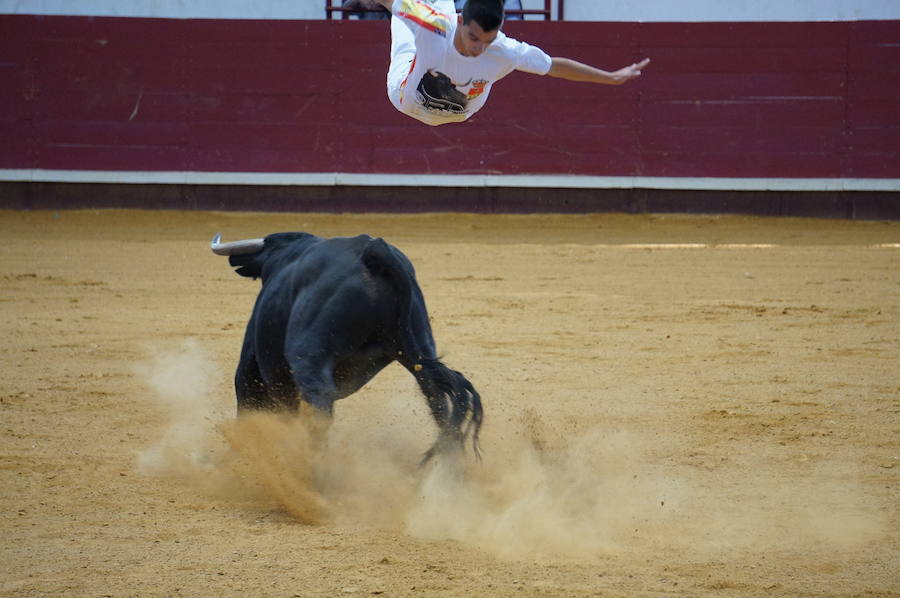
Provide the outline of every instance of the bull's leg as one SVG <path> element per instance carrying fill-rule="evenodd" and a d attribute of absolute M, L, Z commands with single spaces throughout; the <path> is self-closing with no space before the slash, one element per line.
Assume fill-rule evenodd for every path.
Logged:
<path fill-rule="evenodd" d="M 298 391 L 301 400 L 312 407 L 310 416 L 306 420 L 314 444 L 318 445 L 323 442 L 332 421 L 333 405 L 338 397 L 338 391 L 334 381 L 331 361 L 327 359 L 293 351 L 289 360 L 294 382 Z"/>
<path fill-rule="evenodd" d="M 235 385 L 237 401 L 238 413 L 263 410 L 272 411 L 296 410 L 298 405 L 297 391 L 290 376 L 286 374 L 270 373 L 271 380 L 267 382 L 261 372 L 257 361 L 254 355 L 248 352 L 242 356 L 235 375 Z"/>
<path fill-rule="evenodd" d="M 286 355 L 293 381 L 302 399 L 324 415 L 331 416 L 334 401 L 339 398 L 338 391 L 334 378 L 334 364 L 333 359 L 327 351 L 310 346 L 312 343 L 304 340 L 287 347 Z"/>
<path fill-rule="evenodd" d="M 273 409 L 272 400 L 268 392 L 267 387 L 260 373 L 256 360 L 251 356 L 242 356 L 235 375 L 235 385 L 238 413 L 249 411 Z"/>
<path fill-rule="evenodd" d="M 330 364 L 320 364 L 310 360 L 298 359 L 292 363 L 294 380 L 300 393 L 302 399 L 324 415 L 331 416 L 334 402 L 338 397 L 337 387 L 334 382 Z"/>

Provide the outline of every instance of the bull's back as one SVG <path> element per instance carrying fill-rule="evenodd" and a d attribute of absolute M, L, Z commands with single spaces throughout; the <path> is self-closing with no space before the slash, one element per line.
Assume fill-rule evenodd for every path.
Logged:
<path fill-rule="evenodd" d="M 314 334 L 345 338 L 349 328 L 360 331 L 366 312 L 373 316 L 384 312 L 386 305 L 384 298 L 384 283 L 374 278 L 361 258 L 374 240 L 365 234 L 357 237 L 324 239 L 307 249 L 301 256 L 285 266 L 264 285 L 254 312 L 253 334 L 260 353 L 268 356 L 283 353 L 292 335 Z"/>

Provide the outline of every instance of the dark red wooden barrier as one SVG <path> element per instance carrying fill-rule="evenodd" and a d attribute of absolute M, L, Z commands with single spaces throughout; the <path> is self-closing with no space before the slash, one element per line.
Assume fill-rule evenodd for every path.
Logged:
<path fill-rule="evenodd" d="M 900 178 L 900 22 L 774 23 L 661 23 L 509 22 L 505 28 L 510 35 L 537 44 L 549 52 L 613 69 L 649 55 L 653 61 L 641 81 L 621 87 L 594 86 L 517 73 L 496 85 L 486 108 L 466 124 L 429 128 L 395 112 L 384 94 L 389 32 L 387 21 L 253 21 L 14 16 L 2 15 L 0 27 L 0 169 L 50 169 L 142 171 L 567 174 L 631 176 Z"/>

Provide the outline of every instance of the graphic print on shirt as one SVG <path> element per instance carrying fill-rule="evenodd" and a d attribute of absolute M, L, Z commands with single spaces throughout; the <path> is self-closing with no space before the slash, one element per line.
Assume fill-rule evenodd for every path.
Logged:
<path fill-rule="evenodd" d="M 485 91 L 486 87 L 489 82 L 483 79 L 478 79 L 480 80 L 475 80 L 472 84 L 472 88 L 468 91 L 467 98 L 468 100 L 472 100 L 480 96 Z"/>
<path fill-rule="evenodd" d="M 428 110 L 458 114 L 465 113 L 469 98 L 466 93 L 461 92 L 458 88 L 467 86 L 471 84 L 471 80 L 461 84 L 455 83 L 445 74 L 432 69 L 427 71 L 421 79 L 417 89 L 417 100 Z"/>

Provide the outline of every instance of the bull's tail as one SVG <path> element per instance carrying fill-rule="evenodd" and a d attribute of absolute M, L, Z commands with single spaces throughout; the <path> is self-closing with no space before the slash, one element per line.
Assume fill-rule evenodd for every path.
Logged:
<path fill-rule="evenodd" d="M 480 460 L 479 432 L 483 421 L 483 410 L 480 396 L 471 383 L 459 372 L 448 368 L 437 357 L 424 299 L 416 281 L 413 267 L 406 257 L 381 239 L 375 239 L 368 246 L 362 255 L 363 262 L 373 275 L 383 276 L 390 281 L 398 296 L 398 326 L 399 334 L 398 361 L 413 374 L 427 400 L 432 414 L 440 429 L 439 440 L 423 455 L 422 464 L 426 463 L 438 452 L 462 446 L 471 434 L 475 457 Z"/>
<path fill-rule="evenodd" d="M 427 400 L 432 413 L 440 428 L 440 435 L 437 441 L 424 455 L 421 464 L 427 463 L 436 453 L 462 446 L 471 433 L 473 451 L 477 460 L 481 460 L 479 436 L 483 418 L 483 409 L 480 396 L 469 381 L 459 372 L 449 368 L 438 360 L 421 360 L 413 368 L 413 372 Z"/>

